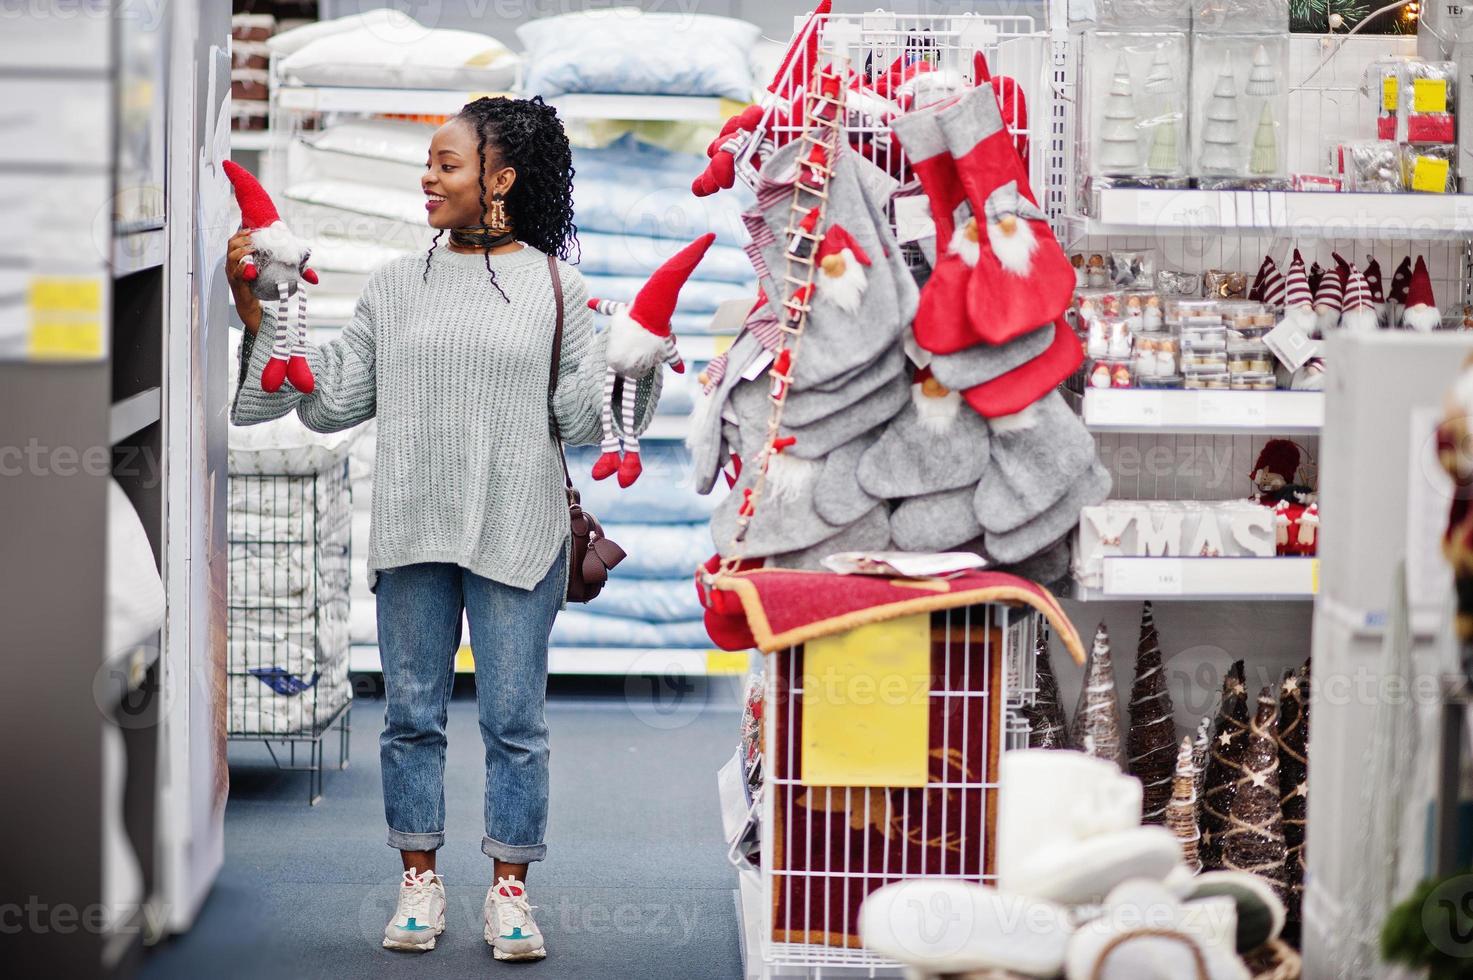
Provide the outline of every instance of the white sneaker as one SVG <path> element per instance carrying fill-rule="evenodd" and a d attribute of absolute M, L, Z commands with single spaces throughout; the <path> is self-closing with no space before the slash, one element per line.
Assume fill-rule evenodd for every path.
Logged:
<path fill-rule="evenodd" d="M 538 960 L 546 956 L 543 936 L 531 914 L 533 907 L 527 901 L 525 884 L 513 877 L 502 877 L 488 892 L 484 906 L 485 929 L 484 938 L 493 948 L 494 958 L 498 960 Z"/>
<path fill-rule="evenodd" d="M 429 951 L 435 948 L 437 936 L 444 931 L 446 902 L 443 879 L 428 869 L 417 876 L 413 870 L 405 870 L 399 892 L 396 911 L 386 927 L 382 944 L 384 948 L 411 951 Z"/>

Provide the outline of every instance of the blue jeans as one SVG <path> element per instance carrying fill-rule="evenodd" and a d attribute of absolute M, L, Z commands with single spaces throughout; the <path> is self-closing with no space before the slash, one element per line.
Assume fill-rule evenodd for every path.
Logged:
<path fill-rule="evenodd" d="M 549 792 L 548 733 L 544 715 L 549 634 L 566 588 L 564 556 L 557 559 L 544 579 L 530 591 L 497 583 L 451 563 L 425 563 L 380 570 L 376 587 L 378 634 L 386 696 L 385 728 L 381 736 L 381 764 L 389 846 L 400 850 L 431 851 L 443 846 L 445 817 L 444 784 L 447 712 L 454 681 L 454 660 L 461 641 L 462 609 L 467 613 L 474 655 L 480 728 L 485 748 L 484 854 L 515 865 L 544 859 Z"/>

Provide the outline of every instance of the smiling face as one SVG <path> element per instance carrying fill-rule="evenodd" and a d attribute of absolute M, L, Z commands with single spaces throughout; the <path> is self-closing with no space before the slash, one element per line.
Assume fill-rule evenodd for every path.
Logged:
<path fill-rule="evenodd" d="M 425 172 L 420 181 L 426 197 L 427 222 L 432 228 L 445 229 L 475 226 L 483 223 L 481 199 L 479 138 L 471 124 L 463 118 L 455 118 L 442 125 L 433 136 L 428 152 Z M 498 148 L 488 142 L 485 153 L 485 198 L 488 209 L 494 193 L 506 194 L 516 179 L 516 170 L 501 165 Z"/>

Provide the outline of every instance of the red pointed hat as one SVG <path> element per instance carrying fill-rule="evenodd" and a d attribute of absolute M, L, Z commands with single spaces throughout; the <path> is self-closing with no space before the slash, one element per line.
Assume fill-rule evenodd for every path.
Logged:
<path fill-rule="evenodd" d="M 1303 259 L 1300 253 L 1296 248 L 1286 279 L 1287 293 L 1285 297 L 1285 307 L 1293 307 L 1303 305 L 1312 305 L 1313 299 L 1310 289 Z"/>
<path fill-rule="evenodd" d="M 715 233 L 706 233 L 682 249 L 660 266 L 639 290 L 628 312 L 630 317 L 650 332 L 658 336 L 669 336 L 670 325 L 680 290 L 703 258 L 715 238 Z"/>
<path fill-rule="evenodd" d="M 1271 439 L 1265 444 L 1254 465 L 1250 478 L 1261 469 L 1266 469 L 1284 479 L 1286 483 L 1292 483 L 1301 461 L 1300 449 L 1293 443 L 1284 439 Z"/>
<path fill-rule="evenodd" d="M 797 90 L 806 86 L 818 59 L 819 35 L 824 25 L 824 19 L 832 10 L 832 0 L 820 0 L 796 34 L 785 55 L 768 86 L 768 90 L 781 98 L 790 99 L 796 94 Z"/>
<path fill-rule="evenodd" d="M 1393 302 L 1405 304 L 1408 289 L 1410 285 L 1412 273 L 1412 260 L 1409 256 L 1404 258 L 1393 273 L 1388 299 Z"/>
<path fill-rule="evenodd" d="M 1410 307 L 1421 305 L 1435 307 L 1436 303 L 1432 289 L 1430 277 L 1423 257 L 1418 256 L 1411 277 L 1410 284 L 1406 293 L 1405 306 Z"/>
<path fill-rule="evenodd" d="M 1348 268 L 1348 281 L 1346 287 L 1344 299 L 1344 310 L 1348 312 L 1361 309 L 1368 309 L 1372 308 L 1374 301 L 1371 290 L 1365 277 L 1361 271 L 1352 264 Z"/>
<path fill-rule="evenodd" d="M 243 224 L 250 230 L 268 227 L 281 220 L 272 200 L 253 174 L 229 160 L 223 162 L 224 170 L 233 187 L 236 198 L 241 211 Z"/>
<path fill-rule="evenodd" d="M 840 225 L 835 224 L 826 231 L 815 253 L 815 260 L 820 262 L 827 257 L 840 254 L 846 249 L 850 250 L 856 260 L 867 267 L 871 264 L 870 258 L 865 251 L 847 230 Z"/>
<path fill-rule="evenodd" d="M 1382 274 L 1379 262 L 1375 257 L 1370 257 L 1364 271 L 1364 276 L 1370 291 L 1372 302 L 1380 303 L 1385 302 L 1382 281 Z"/>

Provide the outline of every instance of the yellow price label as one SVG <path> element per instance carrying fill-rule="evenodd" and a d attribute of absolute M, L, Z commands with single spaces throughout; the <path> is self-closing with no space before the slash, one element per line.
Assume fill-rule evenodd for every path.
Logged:
<path fill-rule="evenodd" d="M 724 97 L 720 97 L 718 104 L 718 114 L 723 121 L 742 112 L 750 103 L 745 102 Z"/>
<path fill-rule="evenodd" d="M 30 325 L 27 349 L 29 357 L 38 360 L 90 360 L 102 357 L 104 352 L 104 337 L 102 315 L 103 281 L 97 276 L 33 276 L 28 284 L 27 297 Z"/>
<path fill-rule="evenodd" d="M 102 324 L 97 319 L 81 320 L 58 318 L 32 318 L 27 355 L 34 360 L 93 360 L 103 357 L 103 341 Z"/>
<path fill-rule="evenodd" d="M 711 676 L 740 676 L 746 674 L 749 664 L 749 654 L 744 651 L 723 651 L 714 649 L 706 651 L 706 673 Z"/>
<path fill-rule="evenodd" d="M 66 311 L 84 313 L 100 313 L 102 305 L 102 280 L 96 277 L 36 276 L 29 281 L 28 302 L 32 312 L 53 312 Z"/>
<path fill-rule="evenodd" d="M 1441 79 L 1426 79 L 1420 78 L 1413 81 L 1413 111 L 1419 113 L 1443 113 L 1447 111 L 1447 84 Z"/>
<path fill-rule="evenodd" d="M 1311 560 L 1310 570 L 1311 586 L 1311 593 L 1317 595 L 1320 590 L 1320 560 L 1316 558 Z"/>
<path fill-rule="evenodd" d="M 1395 75 L 1389 75 L 1382 78 L 1382 107 L 1385 112 L 1395 112 L 1397 108 L 1399 91 L 1398 80 Z"/>
<path fill-rule="evenodd" d="M 1413 165 L 1411 185 L 1414 191 L 1429 193 L 1446 193 L 1448 183 L 1449 161 L 1425 156 L 1417 156 Z"/>

